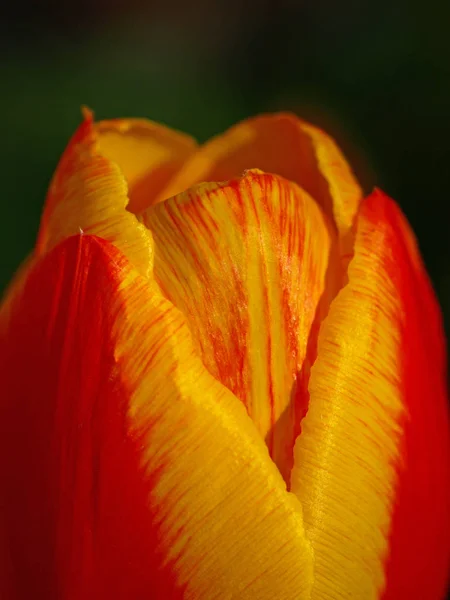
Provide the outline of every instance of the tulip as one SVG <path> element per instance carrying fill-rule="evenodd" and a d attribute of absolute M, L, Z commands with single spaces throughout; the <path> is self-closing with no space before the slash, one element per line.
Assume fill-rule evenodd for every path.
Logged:
<path fill-rule="evenodd" d="M 36 247 L 11 284 L 0 310 L 1 399 L 0 404 L 0 597 L 8 600 L 215 599 L 298 600 L 335 599 L 432 600 L 444 597 L 450 557 L 450 461 L 445 346 L 439 309 L 412 233 L 398 206 L 378 189 L 366 198 L 336 144 L 322 131 L 289 115 L 262 116 L 242 123 L 199 148 L 190 137 L 144 120 L 95 121 L 88 111 L 64 153 L 49 188 Z"/>

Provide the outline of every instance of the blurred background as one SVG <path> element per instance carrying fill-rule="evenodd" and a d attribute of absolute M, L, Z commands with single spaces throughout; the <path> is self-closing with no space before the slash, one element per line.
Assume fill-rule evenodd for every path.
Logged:
<path fill-rule="evenodd" d="M 48 182 L 66 142 L 80 121 L 80 104 L 86 104 L 95 110 L 97 117 L 144 116 L 184 130 L 203 140 L 245 117 L 262 111 L 291 110 L 328 130 L 339 141 L 368 192 L 376 184 L 400 202 L 414 229 L 445 314 L 447 333 L 450 329 L 450 259 L 449 224 L 446 214 L 450 127 L 450 38 L 447 31 L 450 20 L 450 3 L 434 0 L 348 0 L 173 0 L 157 3 L 147 0 L 80 0 L 71 7 L 57 0 L 36 2 L 7 2 L 0 19 L 0 45 L 2 142 L 0 146 L 1 209 L 3 227 L 0 239 L 0 291 L 33 245 Z"/>
<path fill-rule="evenodd" d="M 245 117 L 262 111 L 291 110 L 328 130 L 340 143 L 368 192 L 376 183 L 400 203 L 415 231 L 445 314 L 447 333 L 450 328 L 450 261 L 449 222 L 446 214 L 450 128 L 450 36 L 446 35 L 450 17 L 450 4 L 437 0 L 378 0 L 195 0 L 167 0 L 161 3 L 142 0 L 80 0 L 71 7 L 57 0 L 7 3 L 0 20 L 0 45 L 2 142 L 0 148 L 1 209 L 3 227 L 0 239 L 0 291 L 33 245 L 48 182 L 66 142 L 80 121 L 80 104 L 86 104 L 95 110 L 97 117 L 144 116 L 184 130 L 203 140 Z"/>
<path fill-rule="evenodd" d="M 80 104 L 88 104 L 99 118 L 142 115 L 188 132 L 203 141 L 245 117 L 263 111 L 290 110 L 328 130 L 338 140 L 368 192 L 376 184 L 400 202 L 415 231 L 445 314 L 446 326 L 450 331 L 450 234 L 447 214 L 450 134 L 450 4 L 439 0 L 264 0 L 167 0 L 161 3 L 142 0 L 80 0 L 71 7 L 59 0 L 27 1 L 6 3 L 0 19 L 1 119 L 0 170 L 2 231 L 0 237 L 0 291 L 33 246 L 47 186 L 63 148 L 80 121 Z"/>
<path fill-rule="evenodd" d="M 0 290 L 33 245 L 48 182 L 66 142 L 80 121 L 80 104 L 94 108 L 97 117 L 145 116 L 186 131 L 203 140 L 243 118 L 262 111 L 291 110 L 330 131 L 343 148 L 368 192 L 376 184 L 398 200 L 413 226 L 445 313 L 447 332 L 450 325 L 450 263 L 449 222 L 446 214 L 450 127 L 450 38 L 447 34 L 450 5 L 439 0 L 428 0 L 426 4 L 415 0 L 239 0 L 167 0 L 162 3 L 140 0 L 80 0 L 71 7 L 57 0 L 8 3 L 0 20 L 0 44 L 2 141 L 0 149 L 1 204 L 3 229 L 0 238 Z"/>
<path fill-rule="evenodd" d="M 400 203 L 412 224 L 445 313 L 447 332 L 450 328 L 450 261 L 449 222 L 446 214 L 450 129 L 450 37 L 448 31 L 450 4 L 434 0 L 346 0 L 169 0 L 157 3 L 147 0 L 79 0 L 72 7 L 57 0 L 36 2 L 8 2 L 0 19 L 0 45 L 2 142 L 0 146 L 0 164 L 2 231 L 0 238 L 0 291 L 33 245 L 48 182 L 66 142 L 80 121 L 80 104 L 94 108 L 97 117 L 144 116 L 184 130 L 203 140 L 245 117 L 262 111 L 291 110 L 328 130 L 340 143 L 368 192 L 376 183 Z"/>

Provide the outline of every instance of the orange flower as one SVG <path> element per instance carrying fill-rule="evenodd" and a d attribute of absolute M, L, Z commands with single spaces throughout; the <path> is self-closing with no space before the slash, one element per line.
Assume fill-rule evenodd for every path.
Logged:
<path fill-rule="evenodd" d="M 340 599 L 435 600 L 444 595 L 450 551 L 450 467 L 444 343 L 439 310 L 409 227 L 396 204 L 378 190 L 365 198 L 335 143 L 321 131 L 288 115 L 265 116 L 244 122 L 198 149 L 193 139 L 148 121 L 122 120 L 95 123 L 86 110 L 85 119 L 66 150 L 51 183 L 35 251 L 12 284 L 0 313 L 0 361 L 2 392 L 0 403 L 0 597 L 5 599 L 126 600 L 149 598 L 292 600 Z"/>

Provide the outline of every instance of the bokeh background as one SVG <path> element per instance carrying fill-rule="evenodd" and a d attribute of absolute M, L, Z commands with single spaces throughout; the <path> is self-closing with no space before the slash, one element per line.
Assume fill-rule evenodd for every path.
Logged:
<path fill-rule="evenodd" d="M 79 0 L 71 6 L 58 0 L 8 2 L 0 19 L 1 119 L 0 169 L 2 230 L 0 237 L 0 291 L 33 245 L 48 181 L 66 142 L 80 120 L 80 104 L 92 106 L 98 118 L 121 116 L 146 116 L 191 133 L 202 141 L 242 118 L 263 111 L 289 109 L 328 129 L 340 142 L 368 192 L 376 183 L 400 202 L 415 231 L 444 311 L 448 333 L 450 326 L 450 248 L 447 209 L 450 111 L 450 4 L 437 0 L 258 0 L 168 0 L 158 3 L 142 0 Z"/>
<path fill-rule="evenodd" d="M 189 132 L 202 141 L 242 118 L 263 111 L 289 109 L 329 130 L 341 144 L 368 192 L 376 184 L 398 200 L 411 221 L 445 313 L 447 332 L 450 328 L 450 248 L 447 209 L 450 136 L 450 4 L 437 0 L 264 0 L 168 0 L 158 3 L 142 0 L 79 0 L 71 6 L 58 0 L 8 2 L 0 19 L 1 119 L 0 169 L 2 230 L 0 237 L 0 289 L 4 288 L 11 275 L 33 245 L 47 185 L 64 146 L 80 120 L 80 104 L 88 104 L 98 117 L 145 116 Z"/>
<path fill-rule="evenodd" d="M 188 132 L 203 140 L 245 117 L 263 111 L 290 110 L 327 129 L 340 143 L 368 192 L 376 184 L 398 200 L 414 228 L 445 315 L 446 327 L 450 331 L 450 236 L 447 212 L 450 150 L 450 35 L 450 4 L 440 0 L 196 0 L 168 0 L 158 3 L 142 0 L 79 0 L 71 6 L 59 0 L 45 0 L 38 2 L 7 2 L 0 17 L 1 127 L 0 159 L 1 221 L 0 248 L 0 291 L 33 246 L 47 185 L 66 142 L 80 121 L 80 104 L 86 104 L 95 110 L 97 117 L 145 116 Z"/>

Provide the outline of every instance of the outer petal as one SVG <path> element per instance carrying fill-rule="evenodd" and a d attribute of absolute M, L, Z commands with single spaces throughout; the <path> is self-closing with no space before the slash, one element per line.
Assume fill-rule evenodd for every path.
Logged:
<path fill-rule="evenodd" d="M 34 598 L 84 600 L 193 598 L 292 599 L 309 598 L 312 565 L 298 500 L 285 490 L 284 483 L 240 402 L 207 373 L 192 349 L 189 332 L 179 311 L 150 289 L 147 280 L 136 273 L 118 250 L 98 237 L 78 236 L 65 241 L 36 264 L 8 315 L 1 315 L 0 364 L 2 387 L 0 413 L 0 597 L 13 600 Z"/>
<path fill-rule="evenodd" d="M 197 143 L 193 138 L 164 126 L 144 119 L 119 119 L 107 121 L 101 121 L 94 126 L 98 139 L 100 153 L 114 162 L 119 166 L 128 184 L 130 201 L 127 209 L 134 213 L 140 212 L 154 200 L 162 191 L 188 158 L 196 151 Z"/>
<path fill-rule="evenodd" d="M 346 234 L 351 226 L 362 196 L 362 192 L 345 159 L 332 139 L 319 129 L 302 121 L 290 114 L 275 114 L 262 116 L 244 121 L 202 146 L 169 185 L 160 197 L 162 199 L 183 191 L 194 184 L 203 181 L 219 181 L 228 180 L 240 175 L 247 169 L 256 168 L 279 175 L 300 185 L 333 217 L 341 234 Z"/>
<path fill-rule="evenodd" d="M 311 598 L 379 598 L 400 599 L 439 599 L 443 597 L 449 560 L 450 541 L 449 520 L 449 432 L 444 372 L 442 333 L 438 309 L 422 266 L 410 231 L 399 210 L 391 200 L 377 192 L 364 201 L 358 218 L 354 257 L 349 265 L 349 283 L 337 296 L 320 331 L 317 360 L 311 371 L 309 411 L 302 424 L 302 433 L 295 446 L 292 488 L 303 503 L 307 534 L 314 548 L 315 579 Z"/>
<path fill-rule="evenodd" d="M 450 435 L 446 368 L 447 364 L 446 349 L 441 313 L 410 228 L 396 205 L 380 193 L 379 203 L 372 206 L 367 218 L 373 226 L 380 227 L 383 220 L 387 220 L 400 247 L 399 253 L 406 270 L 398 284 L 405 304 L 406 322 L 402 334 L 401 364 L 402 374 L 402 398 L 406 411 L 406 417 L 403 423 L 402 457 L 398 466 L 399 478 L 390 534 L 390 550 L 386 570 L 387 586 L 383 599 L 393 600 L 402 597 L 414 600 L 444 598 L 450 574 Z"/>
<path fill-rule="evenodd" d="M 185 314 L 207 369 L 244 402 L 285 479 L 289 481 L 293 445 L 304 409 L 302 395 L 295 392 L 295 385 L 305 357 L 310 329 L 324 286 L 330 242 L 328 232 L 320 210 L 311 198 L 297 186 L 275 176 L 253 171 L 243 178 L 221 185 L 214 184 L 198 186 L 147 211 L 145 222 L 153 233 L 155 242 L 155 278 L 168 298 Z"/>
<path fill-rule="evenodd" d="M 98 136 L 94 127 L 92 114 L 85 110 L 85 119 L 71 140 L 61 159 L 49 188 L 36 247 L 36 254 L 41 255 L 69 236 L 80 233 L 95 234 L 113 243 L 122 250 L 143 275 L 151 275 L 153 257 L 151 235 L 133 214 L 125 210 L 128 203 L 127 184 L 120 168 L 100 151 Z"/>

